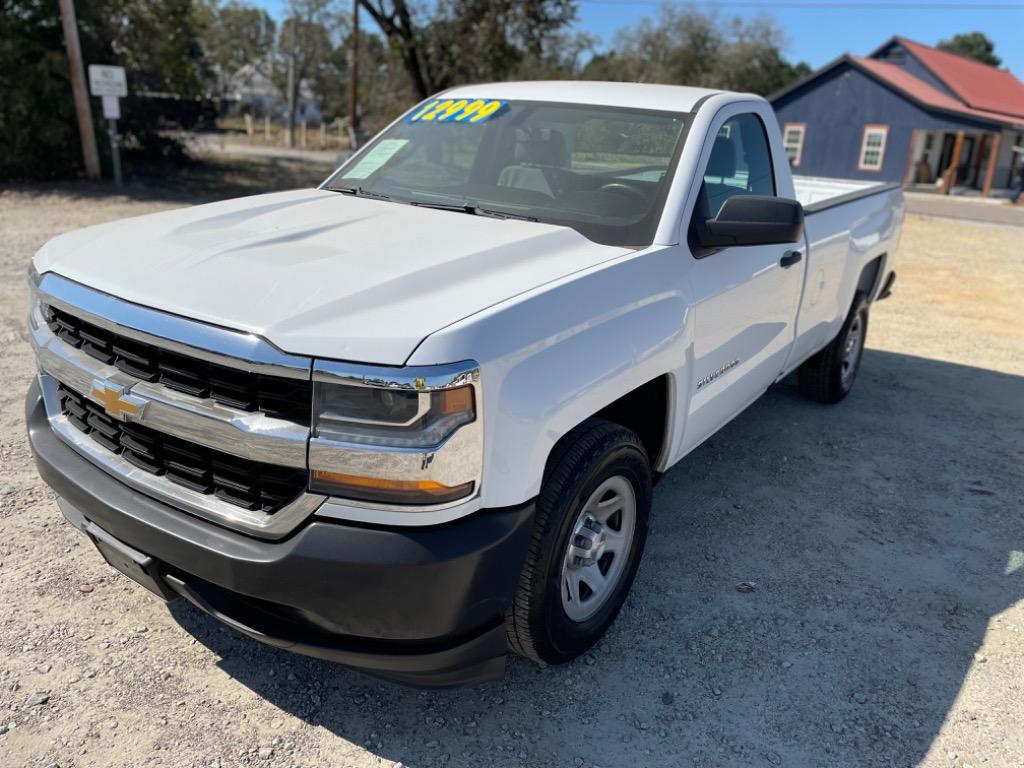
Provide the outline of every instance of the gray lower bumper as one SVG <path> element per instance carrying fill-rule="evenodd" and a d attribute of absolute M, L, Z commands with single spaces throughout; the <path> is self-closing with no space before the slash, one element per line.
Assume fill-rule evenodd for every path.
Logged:
<path fill-rule="evenodd" d="M 260 641 L 308 655 L 334 660 L 367 672 L 412 684 L 449 686 L 500 678 L 507 648 L 503 618 L 517 584 L 532 528 L 533 504 L 498 510 L 485 510 L 453 523 L 426 528 L 378 528 L 312 520 L 283 541 L 263 541 L 213 525 L 133 490 L 91 464 L 60 440 L 50 428 L 35 384 L 26 403 L 29 436 L 41 476 L 62 498 L 69 521 L 83 529 L 90 521 L 121 543 L 156 560 L 165 585 L 209 614 Z"/>

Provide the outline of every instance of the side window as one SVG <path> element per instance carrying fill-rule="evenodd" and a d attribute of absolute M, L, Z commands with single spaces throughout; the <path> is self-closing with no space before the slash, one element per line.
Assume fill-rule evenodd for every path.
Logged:
<path fill-rule="evenodd" d="M 754 113 L 744 113 L 731 118 L 724 123 L 717 133 L 704 174 L 699 206 L 700 215 L 706 220 L 715 217 L 727 199 L 739 195 L 775 195 L 773 171 L 767 135 L 761 120 Z"/>

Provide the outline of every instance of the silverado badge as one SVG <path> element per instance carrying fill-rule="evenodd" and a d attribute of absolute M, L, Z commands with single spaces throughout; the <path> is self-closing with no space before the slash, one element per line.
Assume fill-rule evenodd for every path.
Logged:
<path fill-rule="evenodd" d="M 697 388 L 698 390 L 720 377 L 739 364 L 739 359 L 734 359 L 707 375 L 697 380 Z"/>

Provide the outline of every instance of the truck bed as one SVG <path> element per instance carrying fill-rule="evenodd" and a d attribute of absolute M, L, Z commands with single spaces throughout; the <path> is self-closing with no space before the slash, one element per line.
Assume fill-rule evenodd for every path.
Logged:
<path fill-rule="evenodd" d="M 900 186 L 894 183 L 818 177 L 794 176 L 793 180 L 797 200 L 804 206 L 805 212 L 814 213 L 844 202 L 879 193 Z"/>

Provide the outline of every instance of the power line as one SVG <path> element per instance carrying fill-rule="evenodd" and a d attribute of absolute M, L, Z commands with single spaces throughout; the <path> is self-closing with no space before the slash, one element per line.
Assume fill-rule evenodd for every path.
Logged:
<path fill-rule="evenodd" d="M 753 9 L 768 11 L 780 9 L 815 10 L 942 10 L 959 11 L 978 10 L 1024 12 L 1024 4 L 1020 3 L 917 2 L 882 2 L 876 3 L 853 0 L 840 0 L 836 2 L 825 2 L 821 0 L 810 0 L 806 2 L 758 2 L 754 0 L 697 0 L 677 4 L 718 8 Z M 580 4 L 599 5 L 639 5 L 657 7 L 665 5 L 664 0 L 579 0 Z"/>

